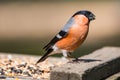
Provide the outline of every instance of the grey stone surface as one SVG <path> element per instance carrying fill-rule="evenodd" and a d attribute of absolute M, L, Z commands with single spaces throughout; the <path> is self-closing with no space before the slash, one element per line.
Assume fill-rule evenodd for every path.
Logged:
<path fill-rule="evenodd" d="M 120 80 L 120 72 L 117 73 L 111 76 L 104 80 Z"/>
<path fill-rule="evenodd" d="M 103 80 L 109 76 L 110 76 L 118 72 L 120 72 L 120 47 L 107 47 L 97 50 L 90 54 L 79 58 L 80 59 L 79 63 L 68 63 L 60 67 L 56 67 L 51 71 L 50 80 L 98 80 L 103 79 Z"/>

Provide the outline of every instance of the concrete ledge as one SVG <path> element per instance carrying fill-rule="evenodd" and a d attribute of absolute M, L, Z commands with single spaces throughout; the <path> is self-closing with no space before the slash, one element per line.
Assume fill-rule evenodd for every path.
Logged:
<path fill-rule="evenodd" d="M 104 79 L 118 72 L 120 72 L 120 47 L 106 47 L 101 49 L 100 49 L 88 55 L 86 55 L 82 57 L 78 58 L 80 59 L 80 62 L 78 63 L 68 63 L 60 67 L 56 67 L 51 71 L 50 80 L 97 80 Z"/>
<path fill-rule="evenodd" d="M 120 80 L 120 72 L 117 73 L 107 78 L 106 80 Z"/>

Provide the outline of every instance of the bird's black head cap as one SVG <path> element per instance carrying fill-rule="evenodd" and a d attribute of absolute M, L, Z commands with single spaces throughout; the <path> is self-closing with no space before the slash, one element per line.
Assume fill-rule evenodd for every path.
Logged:
<path fill-rule="evenodd" d="M 87 10 L 82 10 L 77 12 L 71 17 L 75 17 L 73 16 L 78 15 L 80 14 L 86 16 L 89 20 L 90 21 L 95 19 L 95 15 L 91 12 Z"/>

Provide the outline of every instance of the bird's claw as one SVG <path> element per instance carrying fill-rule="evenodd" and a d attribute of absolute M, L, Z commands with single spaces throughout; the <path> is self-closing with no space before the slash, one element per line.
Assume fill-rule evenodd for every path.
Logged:
<path fill-rule="evenodd" d="M 68 62 L 69 63 L 79 63 L 79 59 L 77 58 L 74 59 Z"/>

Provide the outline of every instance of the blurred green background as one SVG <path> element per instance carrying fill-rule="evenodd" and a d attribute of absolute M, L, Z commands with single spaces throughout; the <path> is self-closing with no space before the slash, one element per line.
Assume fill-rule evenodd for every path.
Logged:
<path fill-rule="evenodd" d="M 120 48 L 120 0 L 58 0 L 10 0 L 0 0 L 0 52 L 13 53 L 27 54 L 40 55 L 45 52 L 42 49 L 59 31 L 73 14 L 77 11 L 82 10 L 89 10 L 93 12 L 96 16 L 96 20 L 92 21 L 90 25 L 89 35 L 88 36 L 86 40 L 74 53 L 75 56 L 79 56 L 90 53 L 95 50 L 105 46 L 119 46 Z"/>

